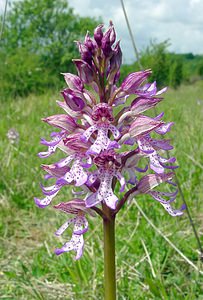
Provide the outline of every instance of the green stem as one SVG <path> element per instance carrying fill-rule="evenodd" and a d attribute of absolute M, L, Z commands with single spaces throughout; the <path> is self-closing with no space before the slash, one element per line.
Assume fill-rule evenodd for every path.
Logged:
<path fill-rule="evenodd" d="M 115 257 L 115 217 L 111 217 L 111 210 L 107 207 L 105 207 L 106 214 L 107 212 L 109 216 L 109 218 L 105 218 L 103 219 L 104 239 L 104 276 L 105 296 L 104 300 L 116 300 L 116 278 Z"/>

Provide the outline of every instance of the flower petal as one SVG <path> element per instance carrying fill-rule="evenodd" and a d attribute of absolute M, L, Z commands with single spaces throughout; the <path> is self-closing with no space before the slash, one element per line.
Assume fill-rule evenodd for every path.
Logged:
<path fill-rule="evenodd" d="M 159 160 L 158 155 L 157 153 L 153 153 L 149 155 L 150 159 L 150 168 L 157 173 L 160 174 L 164 173 L 164 167 L 160 164 Z"/>
<path fill-rule="evenodd" d="M 135 167 L 135 170 L 138 172 L 145 173 L 148 169 L 148 165 L 146 165 L 144 169 L 137 167 Z"/>
<path fill-rule="evenodd" d="M 100 201 L 101 200 L 97 198 L 97 194 L 96 193 L 92 193 L 91 195 L 87 197 L 85 201 L 86 205 L 86 207 L 91 207 L 97 205 Z"/>
<path fill-rule="evenodd" d="M 66 166 L 59 168 L 54 165 L 56 164 L 47 165 L 43 165 L 45 164 L 41 165 L 42 169 L 46 171 L 48 174 L 44 175 L 46 176 L 47 175 L 53 177 L 59 178 L 65 175 L 70 169 L 70 167 Z"/>
<path fill-rule="evenodd" d="M 143 98 L 139 97 L 134 100 L 131 105 L 131 110 L 135 116 L 157 105 L 162 99 L 160 98 Z"/>
<path fill-rule="evenodd" d="M 119 171 L 115 172 L 116 179 L 117 178 L 119 181 L 121 186 L 120 191 L 120 192 L 124 192 L 126 184 L 125 179 Z"/>
<path fill-rule="evenodd" d="M 84 216 L 80 215 L 81 216 L 77 216 L 76 219 L 73 233 L 79 235 L 86 233 L 88 230 L 88 222 L 86 218 Z"/>
<path fill-rule="evenodd" d="M 183 206 L 178 210 L 174 210 L 171 206 L 172 205 L 168 204 L 161 203 L 161 204 L 164 208 L 170 215 L 174 217 L 183 215 L 183 210 L 185 209 L 185 205 L 181 205 Z"/>
<path fill-rule="evenodd" d="M 75 260 L 79 260 L 83 253 L 84 241 L 83 235 L 76 235 L 74 233 L 70 241 L 64 244 L 62 248 L 59 248 L 55 250 L 55 254 L 58 255 L 59 255 L 65 252 L 69 252 L 69 251 L 73 250 L 77 253 L 76 254 Z"/>
<path fill-rule="evenodd" d="M 169 123 L 164 124 L 160 126 L 160 127 L 155 129 L 155 132 L 159 134 L 163 135 L 170 131 L 172 125 L 174 125 L 174 123 L 173 122 L 169 122 Z"/>
<path fill-rule="evenodd" d="M 48 146 L 48 150 L 47 151 L 38 153 L 38 156 L 41 158 L 46 158 L 53 154 L 56 150 L 58 146 L 58 145 L 62 139 L 64 135 L 64 131 L 62 131 L 58 133 L 54 132 L 51 135 L 52 138 L 53 136 L 53 140 L 49 142 L 44 139 L 41 139 L 41 143 L 46 145 Z"/>
<path fill-rule="evenodd" d="M 164 140 L 166 139 L 160 140 L 154 139 L 150 139 L 150 142 L 152 146 L 156 149 L 168 150 L 172 150 L 173 149 L 173 145 L 172 147 L 169 142 L 171 141 L 169 140 Z"/>
<path fill-rule="evenodd" d="M 151 70 L 145 70 L 143 71 L 135 72 L 128 75 L 124 80 L 121 85 L 122 92 L 123 91 L 124 91 L 129 94 L 135 93 L 139 86 L 139 85 L 143 83 L 151 73 Z"/>
<path fill-rule="evenodd" d="M 137 143 L 139 147 L 139 149 L 143 152 L 147 154 L 153 153 L 154 152 L 154 148 L 151 145 L 145 138 L 141 136 L 142 137 L 138 137 L 137 139 Z"/>
<path fill-rule="evenodd" d="M 116 139 L 120 137 L 120 133 L 118 129 L 114 126 L 111 124 L 110 124 L 108 129 L 111 131 L 114 137 L 115 139 L 116 137 Z"/>
<path fill-rule="evenodd" d="M 81 137 L 81 141 L 86 142 L 87 142 L 92 134 L 97 130 L 97 126 L 95 125 L 90 126 L 84 133 L 83 133 Z"/>
<path fill-rule="evenodd" d="M 55 232 L 55 235 L 59 236 L 63 234 L 64 231 L 68 228 L 70 224 L 75 223 L 76 217 L 73 218 L 68 220 Z"/>
<path fill-rule="evenodd" d="M 143 176 L 140 180 L 137 186 L 138 191 L 139 191 L 142 193 L 147 193 L 157 186 L 163 182 L 165 182 L 172 179 L 174 174 L 175 173 L 169 172 L 171 173 L 161 174 L 151 174 Z"/>
<path fill-rule="evenodd" d="M 44 195 L 50 195 L 50 196 L 54 194 L 61 189 L 62 185 L 60 185 L 56 184 L 48 187 L 44 187 L 41 183 L 40 185 L 42 189 L 42 193 L 43 191 Z"/>
<path fill-rule="evenodd" d="M 63 129 L 70 133 L 74 131 L 74 130 L 77 126 L 76 122 L 75 121 L 71 116 L 63 114 L 58 114 L 60 115 L 54 115 L 43 119 L 43 121 L 55 127 Z"/>
<path fill-rule="evenodd" d="M 131 124 L 129 131 L 131 137 L 136 137 L 142 134 L 144 134 L 148 133 L 153 130 L 154 130 L 158 127 L 160 127 L 163 123 L 162 121 L 158 121 L 152 118 L 145 116 L 138 116 L 135 121 Z"/>
<path fill-rule="evenodd" d="M 108 191 L 105 196 L 104 202 L 105 200 L 106 205 L 112 209 L 115 209 L 116 208 L 116 204 L 118 200 L 118 199 L 114 194 L 112 191 Z"/>
<path fill-rule="evenodd" d="M 50 146 L 49 146 L 47 151 L 42 152 L 38 153 L 38 156 L 41 158 L 46 158 L 53 154 L 55 152 L 57 148 L 57 146 L 52 147 Z"/>
<path fill-rule="evenodd" d="M 156 191 L 151 191 L 149 194 L 156 200 L 161 203 L 166 204 L 168 204 L 172 202 L 176 199 L 177 191 L 176 193 L 168 193 L 168 196 L 164 194 L 166 193 L 162 192 Z M 168 200 L 164 200 L 166 199 L 161 196 L 163 195 L 169 197 L 171 198 Z M 171 196 L 169 196 L 169 194 L 171 194 Z"/>
<path fill-rule="evenodd" d="M 44 208 L 49 205 L 54 197 L 58 194 L 59 190 L 55 192 L 55 193 L 51 195 L 47 195 L 44 199 L 40 199 L 35 197 L 34 200 L 36 205 L 40 208 Z"/>
<path fill-rule="evenodd" d="M 55 167 L 60 168 L 67 166 L 75 157 L 75 154 L 74 154 L 72 155 L 71 155 L 63 159 L 62 159 L 58 162 L 54 164 Z"/>

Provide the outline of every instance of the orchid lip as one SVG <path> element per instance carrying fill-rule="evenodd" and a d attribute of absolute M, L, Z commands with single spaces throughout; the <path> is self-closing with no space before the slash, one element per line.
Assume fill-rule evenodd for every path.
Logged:
<path fill-rule="evenodd" d="M 35 204 L 40 208 L 44 208 L 48 206 L 46 205 L 40 204 L 40 200 L 38 198 L 34 198 Z"/>
<path fill-rule="evenodd" d="M 160 165 L 167 169 L 171 169 L 171 170 L 179 168 L 179 166 L 177 166 L 167 165 L 160 162 Z"/>
<path fill-rule="evenodd" d="M 154 150 L 146 150 L 138 148 L 141 149 L 139 150 L 147 154 L 150 154 L 154 153 Z"/>

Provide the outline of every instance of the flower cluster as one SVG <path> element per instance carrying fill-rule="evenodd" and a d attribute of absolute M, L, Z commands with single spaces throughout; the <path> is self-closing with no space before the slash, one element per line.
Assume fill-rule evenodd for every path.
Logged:
<path fill-rule="evenodd" d="M 163 113 L 153 118 L 142 114 L 147 110 L 152 108 L 162 101 L 162 95 L 167 88 L 157 91 L 156 82 L 146 83 L 152 70 L 145 70 L 129 74 L 118 87 L 122 54 L 119 41 L 115 43 L 116 36 L 112 23 L 104 33 L 102 24 L 96 27 L 93 39 L 87 33 L 84 42 L 77 42 L 81 58 L 73 60 L 77 70 L 78 75 L 63 73 L 67 86 L 61 93 L 65 101 L 57 101 L 58 105 L 64 110 L 66 114 L 54 115 L 42 120 L 60 130 L 51 134 L 51 141 L 41 139 L 41 143 L 48 147 L 47 151 L 39 153 L 39 157 L 46 158 L 53 154 L 58 149 L 63 150 L 64 156 L 59 162 L 48 165 L 41 165 L 46 172 L 45 179 L 55 178 L 55 184 L 47 187 L 40 185 L 45 196 L 42 200 L 35 197 L 35 203 L 41 208 L 47 207 L 64 186 L 76 186 L 72 189 L 73 199 L 53 207 L 75 216 L 70 219 L 57 231 L 55 235 L 61 235 L 69 225 L 73 224 L 73 236 L 62 248 L 55 251 L 57 255 L 72 250 L 76 251 L 76 259 L 81 257 L 84 245 L 83 234 L 89 229 L 85 214 L 93 215 L 94 210 L 105 217 L 105 207 L 109 208 L 112 214 L 116 214 L 125 202 L 127 195 L 149 194 L 162 205 L 169 214 L 173 216 L 182 215 L 184 207 L 179 210 L 175 210 L 170 206 L 177 196 L 177 188 L 172 192 L 155 191 L 154 188 L 164 182 L 175 188 L 175 184 L 171 181 L 174 174 L 170 171 L 178 167 L 173 165 L 175 161 L 174 156 L 168 159 L 162 156 L 164 152 L 173 149 L 168 139 L 156 139 L 151 136 L 152 133 L 164 135 L 170 130 L 173 123 L 165 123 L 162 119 Z M 145 168 L 138 167 L 141 161 L 145 161 Z M 117 190 L 117 184 L 121 186 L 118 194 Z M 143 176 L 140 174 L 149 172 Z"/>
<path fill-rule="evenodd" d="M 9 140 L 11 144 L 18 144 L 20 136 L 19 135 L 19 134 L 15 128 L 10 128 L 12 129 L 9 129 L 7 133 L 7 137 Z"/>

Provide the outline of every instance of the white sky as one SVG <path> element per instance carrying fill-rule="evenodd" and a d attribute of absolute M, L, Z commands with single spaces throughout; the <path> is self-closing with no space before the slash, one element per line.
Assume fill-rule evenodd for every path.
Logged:
<path fill-rule="evenodd" d="M 149 44 L 149 40 L 156 39 L 158 43 L 170 38 L 171 45 L 170 50 L 180 53 L 187 52 L 192 52 L 195 54 L 203 54 L 203 0 L 124 0 L 125 6 L 138 49 L 141 49 Z M 120 0 L 69 0 L 69 6 L 74 8 L 75 13 L 77 13 L 82 16 L 88 16 L 101 17 L 103 20 L 106 27 L 111 19 L 114 23 L 118 39 L 121 39 L 121 46 L 123 50 L 124 58 L 124 62 L 131 62 L 134 58 L 134 54 L 128 32 L 121 5 Z M 2 11 L 5 4 L 5 0 L 0 0 L 0 10 Z"/>

